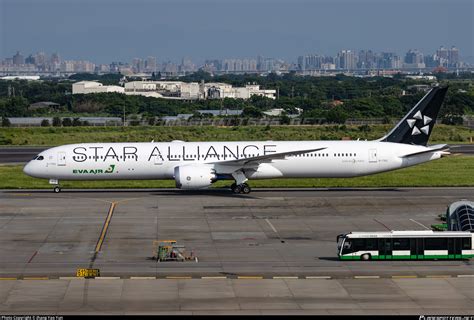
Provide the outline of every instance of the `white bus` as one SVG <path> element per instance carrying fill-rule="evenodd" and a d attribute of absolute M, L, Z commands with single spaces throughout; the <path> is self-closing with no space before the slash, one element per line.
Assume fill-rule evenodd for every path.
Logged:
<path fill-rule="evenodd" d="M 429 230 L 424 231 L 401 231 L 379 232 L 353 232 L 346 234 L 342 234 L 337 237 L 337 243 L 338 255 L 341 260 L 393 260 L 397 259 L 401 260 L 416 259 L 466 259 L 474 257 L 474 252 L 473 243 L 474 233 L 467 232 L 451 231 L 436 232 Z"/>

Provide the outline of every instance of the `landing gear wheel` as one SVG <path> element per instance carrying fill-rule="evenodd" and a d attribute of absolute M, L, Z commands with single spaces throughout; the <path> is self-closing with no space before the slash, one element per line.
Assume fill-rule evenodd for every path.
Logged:
<path fill-rule="evenodd" d="M 233 191 L 236 195 L 237 194 L 241 193 L 241 185 L 236 185 L 233 189 Z"/>
<path fill-rule="evenodd" d="M 249 184 L 244 183 L 241 188 L 241 193 L 245 194 L 249 194 L 251 192 L 251 188 L 247 185 Z"/>
<path fill-rule="evenodd" d="M 235 192 L 235 187 L 236 189 L 237 185 L 236 183 L 233 183 L 230 188 L 232 191 L 233 192 Z"/>
<path fill-rule="evenodd" d="M 61 189 L 59 186 L 55 186 L 53 190 L 55 194 L 56 193 L 58 193 L 62 190 Z"/>

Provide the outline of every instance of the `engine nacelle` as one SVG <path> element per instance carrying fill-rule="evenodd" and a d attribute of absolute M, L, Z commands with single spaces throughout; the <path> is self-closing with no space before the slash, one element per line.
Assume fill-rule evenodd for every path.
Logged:
<path fill-rule="evenodd" d="M 202 165 L 189 165 L 179 166 L 174 168 L 174 176 L 177 188 L 184 189 L 199 189 L 204 188 L 209 186 L 216 181 L 216 176 L 215 171 L 211 165 Z"/>

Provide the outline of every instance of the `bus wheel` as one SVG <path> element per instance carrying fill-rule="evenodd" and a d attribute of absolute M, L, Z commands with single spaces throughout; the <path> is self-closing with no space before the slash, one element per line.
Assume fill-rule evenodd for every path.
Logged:
<path fill-rule="evenodd" d="M 371 255 L 369 254 L 364 254 L 360 257 L 362 258 L 360 259 L 366 261 L 371 260 Z"/>

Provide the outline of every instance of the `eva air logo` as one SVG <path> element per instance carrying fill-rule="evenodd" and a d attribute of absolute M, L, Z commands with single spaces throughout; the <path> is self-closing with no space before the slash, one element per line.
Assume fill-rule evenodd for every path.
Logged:
<path fill-rule="evenodd" d="M 412 136 L 423 134 L 428 135 L 430 131 L 429 124 L 432 120 L 430 117 L 424 115 L 423 116 L 419 110 L 418 112 L 416 112 L 412 119 L 408 119 L 406 120 L 410 128 L 412 128 Z"/>
<path fill-rule="evenodd" d="M 73 174 L 109 174 L 114 172 L 115 166 L 116 165 L 110 165 L 106 170 L 100 169 L 73 169 Z"/>

